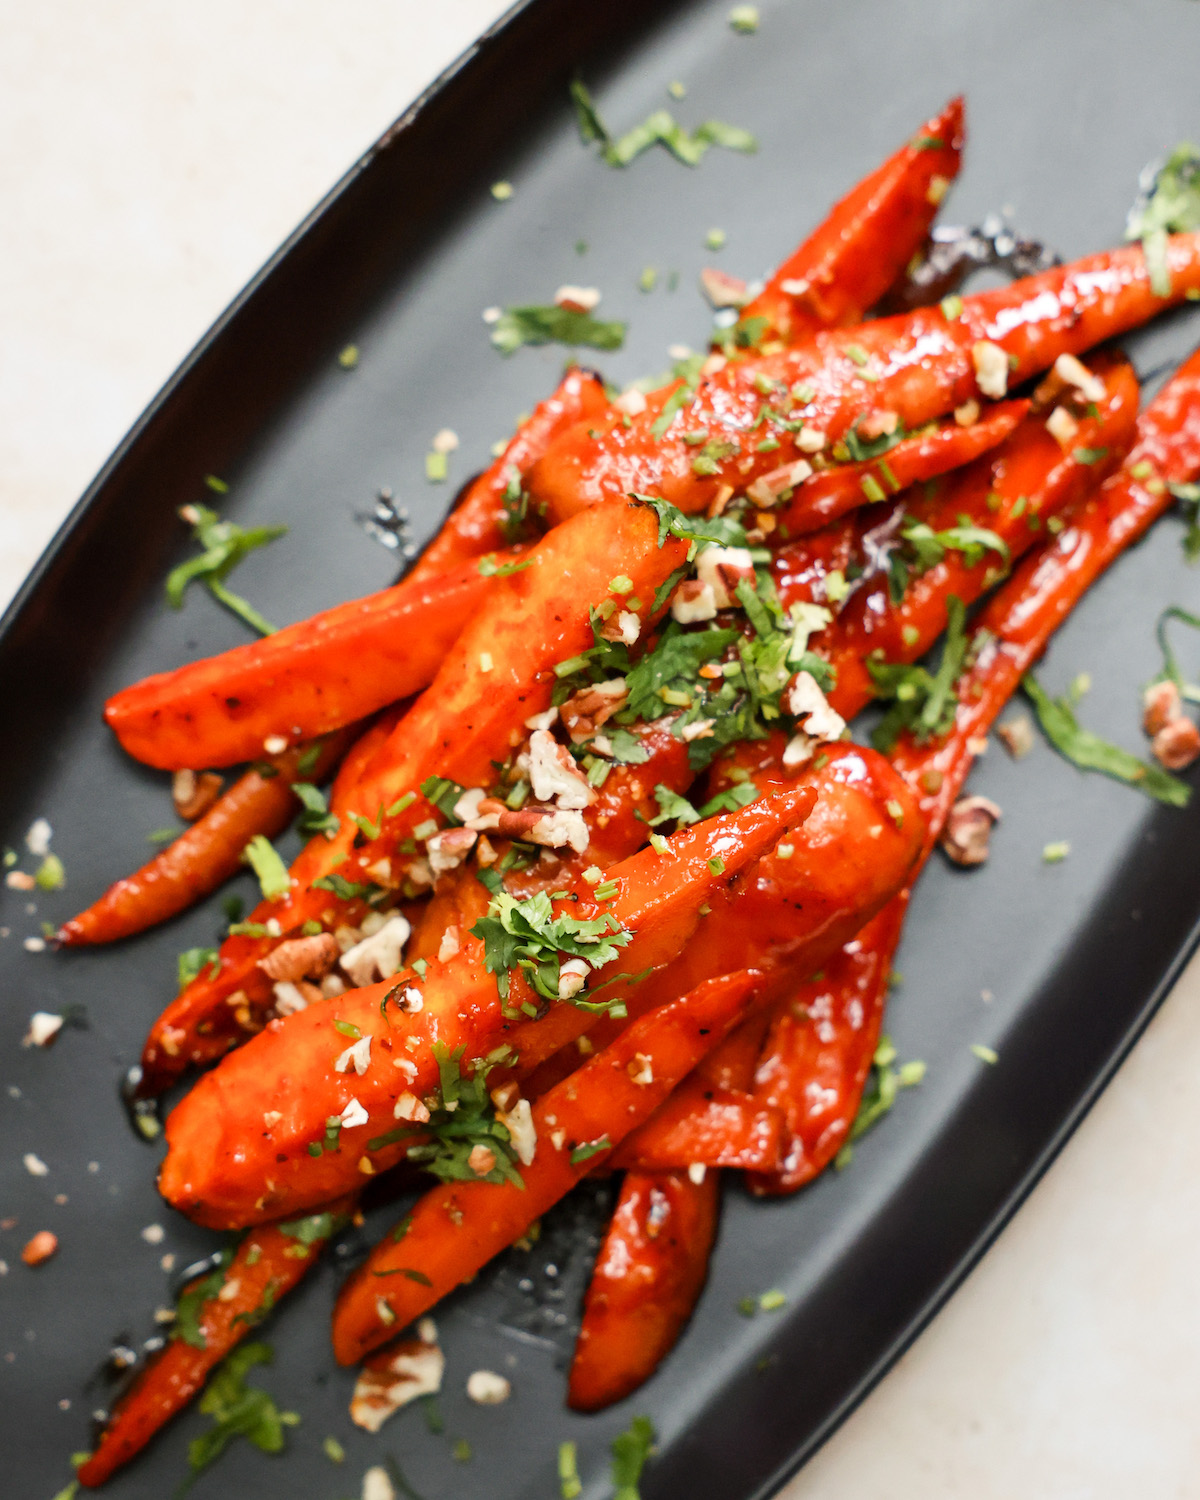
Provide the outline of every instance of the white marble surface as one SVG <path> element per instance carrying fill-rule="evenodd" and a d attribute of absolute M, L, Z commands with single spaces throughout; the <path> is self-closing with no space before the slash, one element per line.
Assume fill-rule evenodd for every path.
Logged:
<path fill-rule="evenodd" d="M 163 4 L 161 0 L 0 0 L 0 588 L 8 599 L 68 509 L 169 371 L 298 219 L 425 82 L 503 8 L 493 0 L 269 0 Z M 785 1492 L 787 1500 L 1011 1500 L 1119 1500 L 1200 1496 L 1200 1447 L 1194 1394 L 1200 1382 L 1200 1306 L 1194 1269 L 1200 1232 L 1200 966 L 1192 966 L 1117 1079 L 997 1246 L 897 1369 Z"/>

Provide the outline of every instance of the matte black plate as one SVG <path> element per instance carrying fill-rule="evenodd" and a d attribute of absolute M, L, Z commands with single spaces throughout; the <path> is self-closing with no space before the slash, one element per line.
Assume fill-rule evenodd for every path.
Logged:
<path fill-rule="evenodd" d="M 396 562 L 354 523 L 384 484 L 411 510 L 413 542 L 430 535 L 449 496 L 422 478 L 429 438 L 447 424 L 464 438 L 452 475 L 463 478 L 557 376 L 562 350 L 495 354 L 479 314 L 489 304 L 548 300 L 568 280 L 602 287 L 606 314 L 630 318 L 629 343 L 602 363 L 615 381 L 663 368 L 669 343 L 704 344 L 709 319 L 694 286 L 703 263 L 757 276 L 789 250 L 835 198 L 960 88 L 968 92 L 971 147 L 948 217 L 966 223 L 1009 204 L 1020 226 L 1072 256 L 1117 242 L 1142 164 L 1194 130 L 1195 8 L 1181 2 L 921 0 L 764 1 L 759 35 L 739 38 L 726 25 L 727 0 L 652 8 L 629 0 L 534 0 L 488 37 L 357 166 L 187 361 L 89 492 L 12 609 L 0 648 L 0 829 L 15 848 L 35 815 L 49 817 L 70 885 L 38 900 L 4 891 L 0 1036 L 3 1182 L 0 1299 L 0 1439 L 7 1493 L 48 1497 L 64 1482 L 104 1388 L 85 1383 L 115 1335 L 144 1340 L 171 1290 L 160 1256 L 184 1265 L 215 1240 L 165 1210 L 153 1188 L 156 1152 L 135 1140 L 116 1102 L 117 1080 L 172 987 L 176 952 L 215 939 L 219 902 L 110 953 L 30 954 L 21 945 L 147 856 L 146 832 L 172 820 L 163 779 L 124 760 L 99 722 L 103 697 L 136 677 L 243 639 L 241 628 L 199 593 L 176 615 L 161 602 L 164 572 L 187 552 L 174 511 L 217 472 L 233 485 L 224 508 L 242 522 L 287 520 L 290 536 L 244 564 L 237 586 L 280 622 L 387 583 Z M 458 1296 L 439 1316 L 449 1364 L 440 1437 L 411 1409 L 372 1440 L 348 1423 L 350 1375 L 334 1369 L 325 1330 L 338 1273 L 328 1266 L 292 1298 L 269 1331 L 278 1359 L 261 1381 L 304 1417 L 281 1460 L 236 1446 L 195 1492 L 329 1500 L 356 1492 L 366 1464 L 394 1452 L 419 1495 L 541 1500 L 554 1493 L 557 1443 L 575 1438 L 589 1497 L 604 1495 L 607 1442 L 637 1412 L 650 1412 L 662 1438 L 644 1494 L 725 1500 L 768 1494 L 860 1399 L 989 1244 L 1133 1042 L 1192 946 L 1200 907 L 1191 870 L 1200 811 L 1168 812 L 1098 777 L 1085 778 L 1042 748 L 1018 766 L 993 750 L 973 780 L 1005 808 L 989 867 L 971 876 L 932 866 L 914 903 L 888 1023 L 903 1058 L 924 1057 L 929 1073 L 839 1172 L 789 1202 L 753 1204 L 731 1189 L 709 1287 L 692 1325 L 660 1375 L 627 1406 L 590 1420 L 564 1412 L 562 1368 L 598 1206 L 572 1205 L 540 1246 Z M 1085 668 L 1095 681 L 1083 715 L 1100 732 L 1135 747 L 1138 686 L 1157 668 L 1151 626 L 1163 602 L 1197 603 L 1197 575 L 1181 564 L 1178 525 L 1169 521 L 1094 591 L 1054 645 L 1044 676 L 1056 688 Z M 763 148 L 753 159 L 715 150 L 695 172 L 657 152 L 618 173 L 579 145 L 565 92 L 577 64 L 619 129 L 669 103 L 689 126 L 713 115 L 756 130 Z M 111 1486 L 113 1496 L 166 1496 L 185 1474 L 185 1443 L 205 1425 L 191 1413 Z M 1132 341 L 1144 372 L 1183 356 L 1200 332 L 1186 315 Z M 84 1005 L 88 1021 L 45 1052 L 19 1048 L 29 1012 Z M 463 1382 L 480 1365 L 508 1372 L 515 1394 L 503 1408 L 471 1408 Z M 34 1274 L 19 1264 L 19 1246 L 42 1226 L 60 1234 L 59 1256 Z M 786 1310 L 744 1321 L 737 1300 L 773 1286 L 788 1293 Z M 1072 857 L 1052 868 L 1039 860 L 1047 840 L 1069 839 Z M 336 1471 L 320 1453 L 327 1433 L 346 1444 L 347 1465 Z M 487 188 L 502 176 L 516 184 L 511 202 L 496 203 Z M 352 339 L 363 355 L 350 373 L 334 357 Z M 720 257 L 702 249 L 710 227 L 729 233 Z M 645 265 L 661 271 L 654 293 L 636 289 Z M 470 1439 L 473 1461 L 451 1459 L 455 1436 Z M 972 1042 L 998 1050 L 994 1068 L 971 1055 Z M 50 1169 L 35 1178 L 21 1164 L 32 1150 Z M 680 104 L 664 92 L 674 78 L 688 85 Z"/>

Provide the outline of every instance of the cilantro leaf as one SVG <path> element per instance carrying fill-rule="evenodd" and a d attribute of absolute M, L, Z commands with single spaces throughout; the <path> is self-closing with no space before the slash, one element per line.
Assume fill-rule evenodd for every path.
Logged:
<path fill-rule="evenodd" d="M 1177 145 L 1165 162 L 1146 183 L 1147 174 L 1143 174 L 1143 190 L 1127 216 L 1126 240 L 1141 239 L 1152 289 L 1159 296 L 1170 295 L 1171 282 L 1166 250 L 1168 233 L 1200 229 L 1200 149 L 1187 141 Z"/>
<path fill-rule="evenodd" d="M 1173 619 L 1194 629 L 1200 629 L 1200 617 L 1172 604 L 1162 612 L 1156 625 L 1156 634 L 1163 656 L 1163 669 L 1159 679 L 1168 679 L 1174 682 L 1182 697 L 1193 702 L 1200 702 L 1200 688 L 1186 682 L 1166 633 L 1167 624 Z"/>
<path fill-rule="evenodd" d="M 235 1253 L 231 1246 L 219 1253 L 217 1265 L 211 1273 L 185 1288 L 177 1300 L 172 1336 L 198 1349 L 207 1348 L 206 1339 L 201 1326 L 200 1317 L 204 1304 L 213 1299 L 224 1285 L 228 1269 Z"/>
<path fill-rule="evenodd" d="M 613 1500 L 640 1500 L 639 1484 L 645 1464 L 653 1452 L 656 1434 L 650 1419 L 645 1416 L 635 1416 L 628 1430 L 616 1436 L 611 1445 L 612 1460 L 610 1470 L 614 1493 Z"/>
<path fill-rule="evenodd" d="M 956 703 L 953 688 L 967 661 L 969 643 L 965 629 L 965 608 L 961 600 L 951 594 L 947 601 L 947 633 L 938 670 L 934 675 L 921 665 L 893 664 L 868 658 L 867 664 L 878 699 L 891 700 L 892 705 L 872 733 L 872 744 L 883 753 L 890 753 L 902 731 L 909 731 L 920 744 L 943 735 L 953 726 Z"/>
<path fill-rule="evenodd" d="M 178 989 L 181 991 L 197 978 L 203 969 L 210 968 L 210 979 L 215 979 L 220 970 L 221 964 L 218 950 L 212 947 L 195 947 L 184 951 L 179 955 L 177 963 Z"/>
<path fill-rule="evenodd" d="M 517 968 L 524 970 L 535 992 L 547 1000 L 559 999 L 560 955 L 583 959 L 595 971 L 616 957 L 619 949 L 630 942 L 632 935 L 610 914 L 591 920 L 576 918 L 568 911 L 556 916 L 549 894 L 541 891 L 521 902 L 502 890 L 494 895 L 486 914 L 469 930 L 484 942 L 484 963 L 488 971 L 497 975 L 497 985 L 502 998 L 508 998 L 510 973 Z"/>
<path fill-rule="evenodd" d="M 304 809 L 298 821 L 299 830 L 309 835 L 323 834 L 330 840 L 337 834 L 341 823 L 338 817 L 330 812 L 325 794 L 315 784 L 299 781 L 292 784 L 292 790 L 300 801 Z"/>
<path fill-rule="evenodd" d="M 412 1137 L 420 1142 L 409 1147 L 407 1158 L 444 1182 L 481 1180 L 496 1184 L 507 1181 L 523 1187 L 509 1130 L 497 1119 L 495 1107 L 487 1089 L 487 1078 L 492 1069 L 512 1057 L 506 1048 L 475 1063 L 470 1079 L 463 1076 L 461 1067 L 464 1045 L 452 1051 L 437 1041 L 432 1048 L 439 1067 L 439 1092 L 428 1122 L 398 1128 L 367 1143 L 373 1151 Z M 477 1146 L 491 1151 L 495 1163 L 489 1171 L 480 1175 L 468 1161 Z"/>
<path fill-rule="evenodd" d="M 650 820 L 650 826 L 656 827 L 665 822 L 674 820 L 678 825 L 690 825 L 700 820 L 700 814 L 687 798 L 660 783 L 654 789 L 660 812 Z"/>
<path fill-rule="evenodd" d="M 282 1234 L 295 1239 L 305 1246 L 319 1245 L 330 1239 L 349 1222 L 349 1215 L 322 1211 L 296 1220 L 278 1223 L 277 1227 Z"/>
<path fill-rule="evenodd" d="M 186 506 L 181 514 L 192 525 L 194 539 L 204 550 L 197 556 L 173 569 L 168 576 L 165 587 L 167 601 L 172 608 L 181 609 L 187 586 L 194 581 L 203 582 L 216 599 L 262 635 L 274 633 L 275 628 L 245 600 L 225 587 L 224 580 L 246 555 L 285 534 L 288 527 L 281 525 L 245 529 L 232 522 L 221 520 L 217 513 L 201 504 Z"/>
<path fill-rule="evenodd" d="M 294 1413 L 280 1411 L 267 1391 L 246 1384 L 246 1375 L 255 1365 L 272 1363 L 273 1353 L 269 1346 L 261 1341 L 240 1345 L 214 1372 L 199 1402 L 199 1412 L 214 1418 L 215 1427 L 189 1444 L 188 1459 L 192 1480 L 218 1459 L 235 1437 L 241 1436 L 263 1452 L 278 1454 L 285 1446 L 284 1428 L 300 1421 Z"/>
<path fill-rule="evenodd" d="M 287 867 L 278 853 L 265 835 L 257 834 L 247 843 L 242 853 L 242 860 L 251 866 L 259 882 L 264 899 L 273 899 L 283 896 L 290 890 L 291 880 Z"/>
<path fill-rule="evenodd" d="M 1033 704 L 1040 726 L 1054 748 L 1081 770 L 1095 770 L 1132 786 L 1158 801 L 1176 807 L 1186 806 L 1191 796 L 1191 786 L 1157 765 L 1148 763 L 1080 726 L 1068 699 L 1049 696 L 1029 672 L 1022 680 L 1022 687 Z"/>
<path fill-rule="evenodd" d="M 578 74 L 570 83 L 569 90 L 575 109 L 577 123 L 582 142 L 586 145 L 598 143 L 606 147 L 610 144 L 611 138 L 597 111 L 589 91 Z"/>
<path fill-rule="evenodd" d="M 925 1062 L 913 1061 L 894 1067 L 898 1054 L 889 1036 L 883 1033 L 873 1057 L 871 1075 L 845 1142 L 835 1160 L 835 1167 L 841 1171 L 852 1159 L 852 1143 L 857 1140 L 891 1110 L 901 1089 L 918 1085 L 923 1081 L 926 1070 Z"/>
<path fill-rule="evenodd" d="M 591 314 L 553 305 L 525 305 L 505 309 L 492 328 L 491 343 L 503 354 L 510 355 L 522 346 L 557 342 L 573 347 L 585 346 L 605 350 L 615 350 L 622 347 L 627 326 L 624 322 L 596 320 Z"/>

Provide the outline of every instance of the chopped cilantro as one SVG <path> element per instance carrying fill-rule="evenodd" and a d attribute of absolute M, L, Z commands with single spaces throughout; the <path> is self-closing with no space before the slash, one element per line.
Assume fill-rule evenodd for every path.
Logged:
<path fill-rule="evenodd" d="M 178 956 L 177 969 L 178 986 L 180 991 L 195 980 L 206 967 L 210 969 L 209 979 L 215 979 L 220 970 L 221 964 L 218 950 L 212 947 L 195 947 L 184 951 Z"/>
<path fill-rule="evenodd" d="M 340 826 L 339 818 L 329 811 L 326 795 L 315 784 L 299 781 L 292 783 L 292 790 L 301 802 L 304 809 L 298 822 L 299 831 L 310 835 L 323 834 L 329 839 L 335 838 Z"/>
<path fill-rule="evenodd" d="M 247 843 L 242 853 L 242 860 L 251 866 L 258 880 L 264 899 L 273 899 L 284 896 L 290 890 L 291 880 L 287 867 L 278 853 L 265 835 L 257 834 Z"/>
<path fill-rule="evenodd" d="M 972 1054 L 981 1061 L 990 1065 L 995 1065 L 999 1060 L 998 1054 L 992 1047 L 979 1043 L 973 1043 L 970 1047 Z"/>
<path fill-rule="evenodd" d="M 501 202 L 509 200 L 513 196 L 514 190 L 513 185 L 508 180 L 500 180 L 492 184 L 490 191 L 494 199 Z"/>
<path fill-rule="evenodd" d="M 1188 784 L 1157 765 L 1148 763 L 1079 726 L 1070 702 L 1065 698 L 1051 698 L 1030 672 L 1022 680 L 1022 687 L 1033 704 L 1039 724 L 1052 746 L 1081 770 L 1094 770 L 1126 783 L 1163 803 L 1178 807 L 1186 806 L 1192 793 Z"/>
<path fill-rule="evenodd" d="M 844 435 L 840 442 L 846 447 L 847 460 L 853 462 L 867 462 L 881 457 L 909 437 L 910 433 L 902 422 L 898 422 L 893 432 L 882 434 L 874 439 L 864 439 L 857 431 L 857 421 Z"/>
<path fill-rule="evenodd" d="M 500 563 L 492 556 L 484 556 L 477 565 L 480 575 L 484 577 L 506 577 L 533 566 L 536 560 L 532 557 Z"/>
<path fill-rule="evenodd" d="M 448 477 L 448 455 L 444 452 L 433 450 L 426 454 L 425 461 L 425 474 L 428 481 L 436 483 L 445 482 Z"/>
<path fill-rule="evenodd" d="M 732 7 L 728 18 L 730 27 L 737 33 L 746 35 L 757 32 L 760 20 L 759 12 L 757 6 L 746 4 L 740 4 Z"/>
<path fill-rule="evenodd" d="M 581 139 L 586 146 L 596 142 L 607 147 L 610 142 L 610 136 L 597 111 L 589 91 L 580 77 L 576 76 L 569 85 L 569 92 L 575 108 L 577 122 Z"/>
<path fill-rule="evenodd" d="M 872 1060 L 872 1073 L 844 1145 L 835 1159 L 835 1166 L 840 1170 L 850 1163 L 853 1153 L 852 1144 L 891 1110 L 901 1089 L 918 1085 L 923 1081 L 926 1070 L 925 1062 L 911 1061 L 896 1068 L 897 1051 L 890 1038 L 885 1033 L 880 1039 Z"/>
<path fill-rule="evenodd" d="M 270 1347 L 261 1341 L 241 1345 L 215 1370 L 199 1402 L 199 1412 L 214 1418 L 214 1427 L 188 1445 L 188 1462 L 194 1478 L 219 1458 L 233 1438 L 241 1436 L 263 1452 L 278 1454 L 285 1446 L 284 1429 L 300 1422 L 296 1414 L 279 1410 L 271 1396 L 264 1389 L 246 1384 L 246 1375 L 255 1365 L 271 1363 L 273 1356 Z"/>
<path fill-rule="evenodd" d="M 1043 846 L 1042 859 L 1044 863 L 1053 864 L 1059 863 L 1066 859 L 1070 851 L 1070 844 L 1066 841 L 1052 841 Z"/>
<path fill-rule="evenodd" d="M 1188 516 L 1188 525 L 1184 536 L 1183 547 L 1186 560 L 1194 563 L 1200 556 L 1200 483 L 1170 483 L 1167 487 L 1172 496 L 1180 502 Z"/>
<path fill-rule="evenodd" d="M 432 805 L 452 824 L 458 825 L 460 821 L 454 813 L 454 806 L 464 793 L 465 787 L 447 778 L 433 776 L 426 779 L 421 785 L 421 792 Z"/>
<path fill-rule="evenodd" d="M 614 167 L 624 167 L 655 145 L 661 144 L 680 161 L 690 166 L 697 166 L 712 145 L 749 154 L 757 150 L 757 140 L 749 131 L 715 120 L 706 121 L 690 133 L 676 121 L 671 113 L 664 109 L 654 111 L 643 121 L 618 138 L 613 137 L 601 118 L 588 90 L 580 78 L 576 77 L 569 86 L 581 138 L 585 145 L 598 144 L 605 162 Z"/>
<path fill-rule="evenodd" d="M 307 1246 L 322 1244 L 329 1239 L 349 1222 L 349 1215 L 322 1211 L 296 1220 L 280 1223 L 276 1226 L 282 1234 L 295 1239 Z"/>
<path fill-rule="evenodd" d="M 636 1415 L 626 1431 L 618 1435 L 611 1444 L 612 1461 L 610 1471 L 614 1491 L 613 1500 L 640 1500 L 639 1484 L 645 1464 L 653 1452 L 656 1434 L 650 1418 Z"/>
<path fill-rule="evenodd" d="M 679 825 L 689 825 L 699 821 L 701 815 L 687 798 L 675 792 L 663 784 L 658 784 L 654 789 L 659 808 L 658 814 L 649 820 L 652 827 L 656 827 L 665 822 L 673 820 Z"/>
<path fill-rule="evenodd" d="M 233 1247 L 228 1247 L 219 1254 L 217 1265 L 211 1273 L 185 1288 L 177 1300 L 172 1336 L 198 1349 L 203 1349 L 207 1347 L 200 1319 L 204 1304 L 213 1299 L 225 1284 L 226 1276 L 234 1254 Z"/>
<path fill-rule="evenodd" d="M 1163 670 L 1158 680 L 1167 679 L 1173 681 L 1184 699 L 1193 702 L 1200 702 L 1200 687 L 1188 683 L 1184 677 L 1166 633 L 1166 628 L 1170 620 L 1176 620 L 1194 629 L 1200 629 L 1200 617 L 1173 605 L 1167 607 L 1161 614 L 1156 626 L 1156 634 L 1163 656 Z"/>
<path fill-rule="evenodd" d="M 867 665 L 879 700 L 891 700 L 891 705 L 872 734 L 872 744 L 884 753 L 890 753 L 902 731 L 909 731 L 920 744 L 947 733 L 953 725 L 956 702 L 953 688 L 966 663 L 968 652 L 968 641 L 965 630 L 965 606 L 952 594 L 947 601 L 947 631 L 940 664 L 935 675 L 920 665 L 892 664 L 868 658 Z"/>
<path fill-rule="evenodd" d="M 328 1436 L 323 1440 L 322 1447 L 324 1452 L 331 1462 L 339 1464 L 343 1463 L 345 1459 L 345 1451 L 343 1446 L 334 1436 Z"/>
<path fill-rule="evenodd" d="M 654 266 L 646 266 L 639 276 L 638 284 L 640 291 L 648 293 L 653 291 L 657 283 L 658 273 Z"/>
<path fill-rule="evenodd" d="M 558 1473 L 562 1500 L 576 1500 L 583 1489 L 577 1466 L 577 1453 L 576 1442 L 567 1440 L 560 1443 L 558 1451 Z"/>
<path fill-rule="evenodd" d="M 585 346 L 605 350 L 615 350 L 622 347 L 627 326 L 624 322 L 596 320 L 589 314 L 551 304 L 518 306 L 505 309 L 492 328 L 491 342 L 502 354 L 509 355 L 524 345 L 541 345 L 555 341 L 572 347 Z"/>
<path fill-rule="evenodd" d="M 936 532 L 925 523 L 906 516 L 900 527 L 901 545 L 893 549 L 889 558 L 889 590 L 894 603 L 899 603 L 907 589 L 912 573 L 922 573 L 939 564 L 948 551 L 959 551 L 968 567 L 976 566 L 988 550 L 995 551 L 1006 565 L 1010 559 L 1009 548 L 1002 538 L 992 530 L 976 526 L 963 516 L 958 525 Z"/>
<path fill-rule="evenodd" d="M 1107 457 L 1109 451 L 1108 447 L 1078 447 L 1073 450 L 1072 456 L 1079 463 L 1090 466 L 1095 464 Z"/>
<path fill-rule="evenodd" d="M 350 882 L 338 873 L 334 872 L 329 875 L 317 878 L 312 883 L 314 887 L 329 890 L 341 900 L 348 901 L 361 898 L 370 901 L 387 893 L 384 888 L 370 882 Z"/>
<path fill-rule="evenodd" d="M 1126 239 L 1141 239 L 1152 290 L 1156 295 L 1165 297 L 1171 293 L 1171 281 L 1166 251 L 1168 233 L 1200 229 L 1200 149 L 1188 142 L 1178 144 L 1136 201 L 1127 218 Z"/>
<path fill-rule="evenodd" d="M 264 635 L 273 633 L 275 628 L 245 600 L 225 587 L 224 580 L 237 564 L 251 552 L 285 534 L 288 527 L 281 525 L 245 529 L 232 522 L 220 520 L 218 514 L 201 504 L 184 507 L 184 517 L 192 524 L 194 538 L 203 549 L 200 555 L 172 570 L 166 581 L 165 590 L 168 603 L 174 608 L 181 608 L 187 586 L 194 581 L 202 581 L 216 599 L 254 629 Z"/>
<path fill-rule="evenodd" d="M 46 854 L 35 873 L 35 882 L 39 889 L 49 892 L 62 888 L 66 881 L 65 870 L 61 859 L 52 852 Z"/>
<path fill-rule="evenodd" d="M 632 936 L 610 912 L 594 920 L 579 919 L 568 912 L 556 916 L 548 893 L 540 892 L 521 902 L 501 890 L 494 895 L 486 914 L 469 930 L 484 942 L 484 963 L 488 971 L 497 975 L 497 986 L 502 998 L 508 998 L 510 973 L 517 968 L 523 969 L 536 993 L 548 1000 L 559 999 L 560 955 L 583 959 L 595 971 L 616 957 L 618 949 L 627 945 Z"/>
<path fill-rule="evenodd" d="M 597 1139 L 577 1145 L 570 1154 L 570 1160 L 573 1165 L 581 1163 L 595 1156 L 612 1149 L 612 1143 L 608 1135 L 604 1134 Z"/>
<path fill-rule="evenodd" d="M 173 841 L 183 830 L 177 827 L 166 827 L 151 831 L 146 837 L 147 842 L 154 844 L 164 844 Z"/>
<path fill-rule="evenodd" d="M 465 1078 L 461 1072 L 462 1046 L 451 1052 L 444 1044 L 435 1042 L 432 1049 L 439 1068 L 439 1088 L 436 1106 L 431 1110 L 429 1122 L 400 1127 L 367 1143 L 372 1152 L 406 1139 L 420 1137 L 420 1144 L 410 1145 L 407 1158 L 444 1182 L 481 1180 L 497 1184 L 508 1181 L 519 1187 L 524 1186 L 516 1165 L 516 1154 L 507 1128 L 498 1120 L 487 1087 L 488 1073 L 508 1055 L 498 1055 L 476 1061 L 470 1078 Z M 487 1148 L 495 1158 L 495 1165 L 485 1174 L 476 1173 L 467 1161 L 476 1146 Z"/>
<path fill-rule="evenodd" d="M 465 1463 L 472 1459 L 473 1451 L 469 1442 L 464 1438 L 458 1438 L 454 1443 L 451 1451 L 452 1457 L 455 1461 Z"/>

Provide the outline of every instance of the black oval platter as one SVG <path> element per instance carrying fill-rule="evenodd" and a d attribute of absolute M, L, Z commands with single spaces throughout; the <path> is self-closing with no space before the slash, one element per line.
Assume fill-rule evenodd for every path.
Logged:
<path fill-rule="evenodd" d="M 69 881 L 63 893 L 3 892 L 0 1112 L 3 1130 L 0 1277 L 0 1440 L 7 1493 L 50 1497 L 69 1477 L 68 1454 L 88 1445 L 87 1414 L 108 1398 L 93 1374 L 115 1337 L 144 1341 L 172 1290 L 161 1256 L 185 1266 L 216 1241 L 164 1209 L 153 1188 L 157 1151 L 135 1139 L 118 1105 L 117 1084 L 172 984 L 176 953 L 216 937 L 219 901 L 111 952 L 29 953 L 22 944 L 146 858 L 146 832 L 172 819 L 163 779 L 125 760 L 99 721 L 104 696 L 140 675 L 235 644 L 243 630 L 197 590 L 178 614 L 163 607 L 163 576 L 188 551 L 176 513 L 214 472 L 231 484 L 221 508 L 240 522 L 287 521 L 290 535 L 242 566 L 236 583 L 269 617 L 284 622 L 391 581 L 397 561 L 355 522 L 385 486 L 410 513 L 413 544 L 433 532 L 453 487 L 428 485 L 422 467 L 432 433 L 449 425 L 464 439 L 451 468 L 457 484 L 557 377 L 563 350 L 493 351 L 480 312 L 489 305 L 548 300 L 564 281 L 600 286 L 605 314 L 630 320 L 626 348 L 597 362 L 618 382 L 665 367 L 670 343 L 703 347 L 710 322 L 695 281 L 705 263 L 756 277 L 786 253 L 843 191 L 959 89 L 968 94 L 968 160 L 945 217 L 970 224 L 1009 204 L 1020 228 L 1073 256 L 1118 242 L 1141 166 L 1196 130 L 1193 63 L 1200 16 L 1187 1 L 763 0 L 758 34 L 736 35 L 724 0 L 649 6 L 629 0 L 528 0 L 479 41 L 353 168 L 187 359 L 84 497 L 7 613 L 0 643 L 0 840 L 17 848 L 34 817 L 48 817 Z M 656 1380 L 625 1405 L 591 1420 L 565 1412 L 563 1370 L 601 1202 L 591 1196 L 558 1215 L 534 1251 L 512 1252 L 439 1315 L 449 1366 L 439 1435 L 412 1408 L 371 1439 L 346 1416 L 352 1375 L 334 1368 L 326 1334 L 338 1266 L 315 1274 L 265 1330 L 278 1358 L 260 1380 L 304 1419 L 279 1459 L 236 1445 L 193 1492 L 333 1500 L 358 1491 L 363 1469 L 390 1452 L 423 1500 L 540 1500 L 557 1493 L 556 1446 L 577 1440 L 587 1500 L 607 1496 L 607 1443 L 638 1411 L 651 1415 L 660 1437 L 642 1495 L 738 1500 L 769 1495 L 857 1403 L 957 1285 L 1029 1191 L 1146 1024 L 1195 943 L 1200 900 L 1189 862 L 1200 835 L 1200 801 L 1181 813 L 1074 770 L 1042 747 L 1018 766 L 993 749 L 972 780 L 1005 808 L 988 867 L 971 875 L 932 865 L 912 909 L 888 1024 L 903 1057 L 925 1058 L 928 1076 L 859 1147 L 852 1163 L 791 1200 L 756 1204 L 731 1184 L 710 1283 L 694 1321 Z M 1135 748 L 1138 687 L 1158 669 L 1152 627 L 1163 603 L 1197 606 L 1200 576 L 1182 563 L 1179 524 L 1170 520 L 1104 578 L 1054 643 L 1043 672 L 1054 688 L 1088 670 L 1087 723 Z M 656 151 L 618 172 L 579 143 L 566 86 L 578 67 L 621 128 L 667 105 L 689 126 L 713 115 L 755 131 L 762 149 L 752 158 L 714 150 L 695 171 Z M 186 1415 L 108 1488 L 115 1500 L 173 1494 L 201 1418 Z M 1147 377 L 1183 357 L 1200 335 L 1191 311 L 1128 342 Z M 19 1046 L 30 1012 L 84 1008 L 51 1050 Z M 480 1365 L 509 1374 L 515 1395 L 498 1409 L 472 1407 L 462 1387 Z M 19 1264 L 19 1245 L 43 1226 L 59 1233 L 60 1254 L 35 1274 Z M 745 1320 L 738 1300 L 773 1286 L 788 1294 L 783 1310 Z M 1045 866 L 1040 850 L 1052 838 L 1071 842 L 1071 858 Z M 327 1434 L 346 1445 L 344 1468 L 321 1455 Z M 711 227 L 729 236 L 719 256 L 703 247 Z M 353 371 L 336 359 L 350 341 L 362 352 Z M 646 265 L 661 272 L 654 292 L 637 289 Z M 30 1151 L 50 1167 L 36 1178 L 21 1163 Z M 488 192 L 498 178 L 515 185 L 507 203 Z M 971 1053 L 973 1042 L 997 1050 L 992 1068 Z M 470 1441 L 470 1462 L 451 1457 L 455 1437 Z"/>

